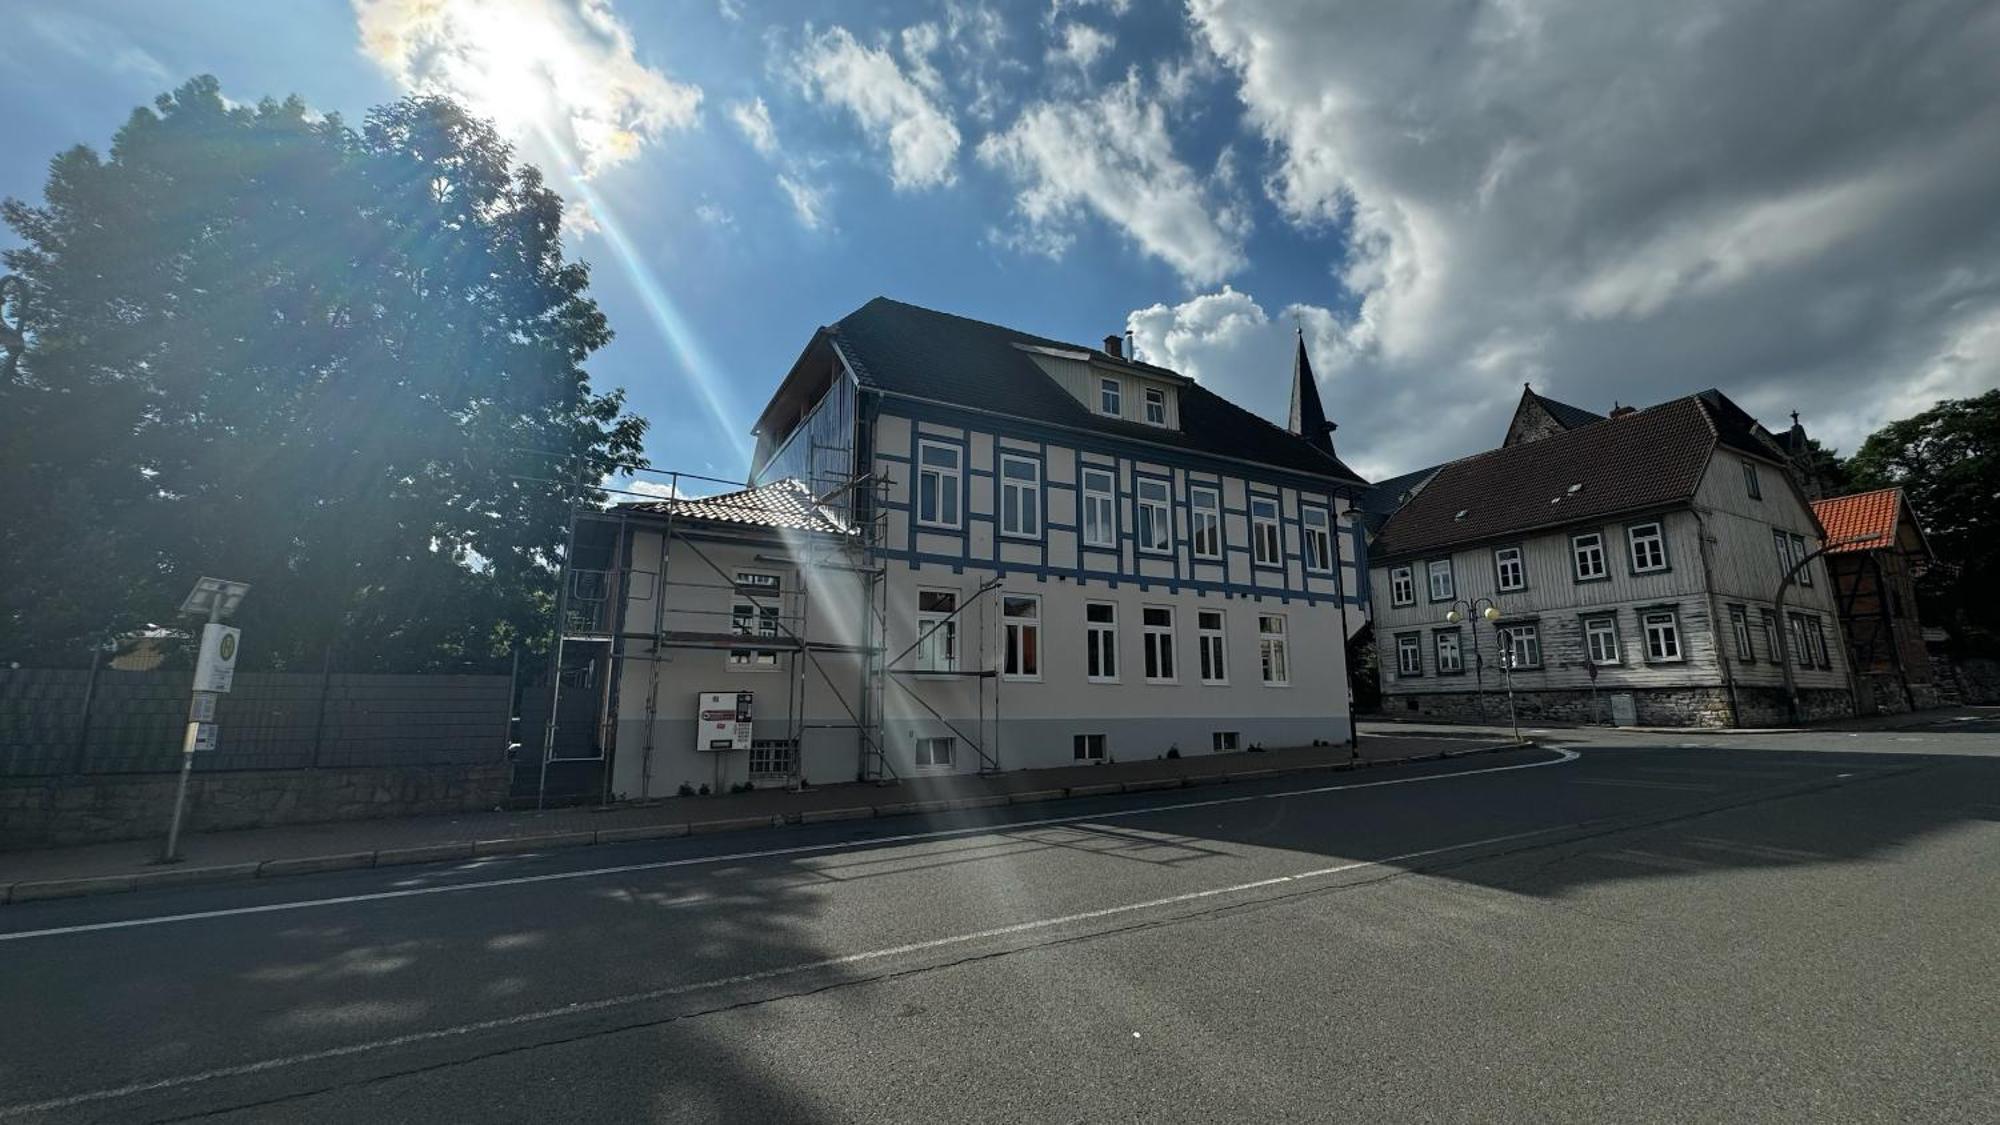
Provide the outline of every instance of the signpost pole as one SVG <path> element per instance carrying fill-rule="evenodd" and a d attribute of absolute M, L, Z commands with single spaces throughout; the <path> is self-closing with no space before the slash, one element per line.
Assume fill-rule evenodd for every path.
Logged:
<path fill-rule="evenodd" d="M 195 681 L 195 689 L 191 694 L 190 711 L 183 738 L 181 765 L 169 833 L 161 863 L 179 862 L 178 845 L 183 822 L 186 798 L 196 746 L 202 722 L 213 722 L 214 693 L 200 690 L 201 683 L 198 675 Z M 209 608 L 209 624 L 220 623 L 221 603 L 219 599 L 211 602 Z"/>
<path fill-rule="evenodd" d="M 230 691 L 238 648 L 238 630 L 221 626 L 221 619 L 233 612 L 249 588 L 247 584 L 203 576 L 180 608 L 183 614 L 207 613 L 193 679 L 188 719 L 184 731 L 181 763 L 169 831 L 160 863 L 179 862 L 178 845 L 185 815 L 186 800 L 195 752 L 216 748 L 216 704 L 220 694 Z"/>

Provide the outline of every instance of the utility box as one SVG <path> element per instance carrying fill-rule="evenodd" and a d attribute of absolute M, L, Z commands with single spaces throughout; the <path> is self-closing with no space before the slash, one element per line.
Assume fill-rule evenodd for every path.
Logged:
<path fill-rule="evenodd" d="M 1631 727 L 1637 725 L 1636 698 L 1632 693 L 1612 693 L 1609 698 L 1613 725 L 1619 727 Z"/>
<path fill-rule="evenodd" d="M 752 691 L 736 692 L 704 692 L 699 694 L 696 748 L 702 751 L 750 750 L 752 744 Z"/>

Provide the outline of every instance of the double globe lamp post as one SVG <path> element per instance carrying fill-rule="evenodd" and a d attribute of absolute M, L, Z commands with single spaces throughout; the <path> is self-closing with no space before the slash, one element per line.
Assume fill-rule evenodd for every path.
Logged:
<path fill-rule="evenodd" d="M 1483 596 L 1472 600 L 1457 599 L 1444 617 L 1447 622 L 1456 625 L 1470 618 L 1482 618 L 1495 627 L 1496 651 L 1506 685 L 1510 722 L 1515 742 L 1521 741 L 1511 678 L 1512 658 L 1506 647 L 1500 644 L 1497 623 L 1501 616 L 1500 607 L 1491 599 Z M 1483 695 L 1483 675 L 1480 671 L 1483 664 L 1477 639 L 1477 620 L 1473 624 L 1472 646 L 1474 651 L 1476 676 L 1480 691 Z"/>

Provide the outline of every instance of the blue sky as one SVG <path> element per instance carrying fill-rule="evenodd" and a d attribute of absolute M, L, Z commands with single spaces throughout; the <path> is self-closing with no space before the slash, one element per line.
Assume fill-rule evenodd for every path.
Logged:
<path fill-rule="evenodd" d="M 1294 325 L 1308 332 L 1343 455 L 1365 472 L 1385 476 L 1496 443 L 1521 383 L 1597 410 L 1720 386 L 1771 423 L 1796 407 L 1818 434 L 1847 449 L 1881 422 L 2000 382 L 2000 110 L 2000 22 L 1989 4 L 1911 2 L 1887 28 L 1871 2 L 1786 5 L 1701 0 L 1625 11 L 1561 0 L 1441 6 L 1258 0 L 1194 0 L 1185 7 L 1111 0 L 759 3 L 754 0 L 393 0 L 140 4 L 71 0 L 23 7 L 0 51 L 0 96 L 11 109 L 0 194 L 36 196 L 50 155 L 76 142 L 101 146 L 132 108 L 191 75 L 213 72 L 236 100 L 292 94 L 351 118 L 412 88 L 445 88 L 492 115 L 588 216 L 570 239 L 619 335 L 590 368 L 653 422 L 648 448 L 656 465 L 738 477 L 751 419 L 812 331 L 879 293 L 1081 342 L 1131 327 L 1146 357 L 1183 369 L 1268 416 L 1282 416 Z"/>

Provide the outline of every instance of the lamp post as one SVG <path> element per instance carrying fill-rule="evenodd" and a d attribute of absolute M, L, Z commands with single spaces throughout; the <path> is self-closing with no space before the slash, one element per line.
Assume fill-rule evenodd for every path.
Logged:
<path fill-rule="evenodd" d="M 1456 624 L 1473 617 L 1472 638 L 1476 664 L 1479 659 L 1476 618 L 1483 618 L 1495 627 L 1496 650 L 1506 687 L 1510 721 L 1515 742 L 1521 741 L 1511 677 L 1512 658 L 1498 643 L 1497 621 L 1502 614 L 1494 599 L 1482 596 L 1471 600 L 1457 599 L 1444 617 L 1448 623 Z M 1480 682 L 1480 690 L 1483 697 L 1483 677 Z"/>
<path fill-rule="evenodd" d="M 1796 560 L 1783 574 L 1774 594 L 1773 627 L 1777 640 L 1777 655 L 1781 670 L 1789 720 L 1795 724 L 1801 721 L 1802 710 L 1788 642 L 1789 627 L 1785 615 L 1786 594 L 1811 562 L 1832 551 L 1872 540 L 1874 536 L 1864 534 L 1825 544 Z"/>

